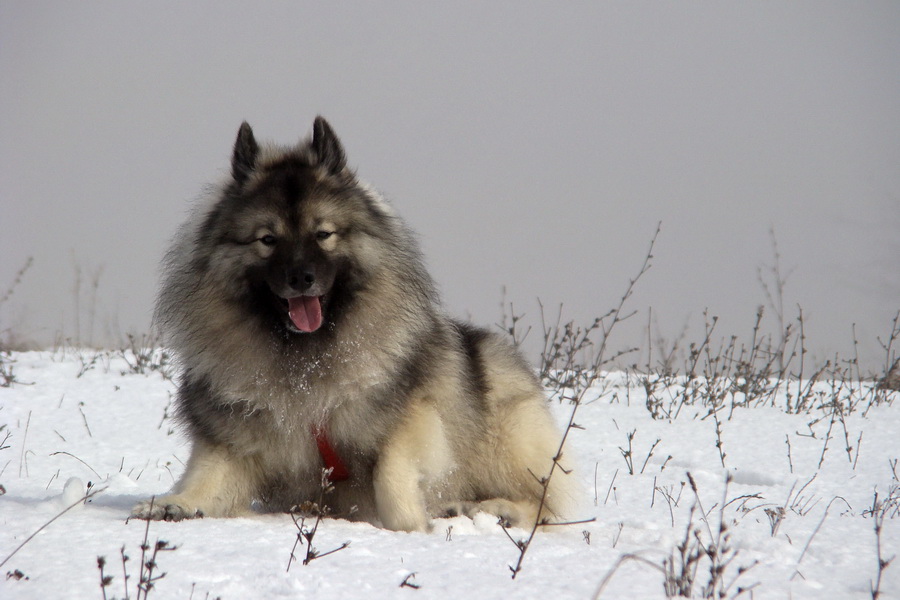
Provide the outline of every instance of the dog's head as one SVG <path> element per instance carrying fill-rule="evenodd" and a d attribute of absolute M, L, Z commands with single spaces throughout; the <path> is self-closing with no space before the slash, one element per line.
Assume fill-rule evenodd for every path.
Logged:
<path fill-rule="evenodd" d="M 222 199 L 210 215 L 207 230 L 217 237 L 207 241 L 216 247 L 209 268 L 223 278 L 242 302 L 250 301 L 255 311 L 273 319 L 291 333 L 314 333 L 334 319 L 334 307 L 361 285 L 367 271 L 372 269 L 372 252 L 363 252 L 366 238 L 378 237 L 379 219 L 386 219 L 347 167 L 343 147 L 328 123 L 320 117 L 315 120 L 312 138 L 292 148 L 262 147 L 257 144 L 250 126 L 243 122 L 234 145 L 230 182 Z"/>

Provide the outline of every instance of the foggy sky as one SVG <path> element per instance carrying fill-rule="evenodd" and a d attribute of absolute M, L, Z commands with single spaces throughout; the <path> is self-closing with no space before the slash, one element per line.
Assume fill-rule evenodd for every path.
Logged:
<path fill-rule="evenodd" d="M 30 256 L 34 263 L 0 310 L 2 335 L 49 345 L 60 336 L 86 343 L 114 343 L 128 332 L 147 332 L 162 252 L 193 201 L 228 171 L 231 146 L 242 119 L 251 122 L 258 138 L 290 144 L 307 135 L 316 114 L 325 115 L 344 143 L 350 164 L 386 196 L 419 233 L 428 264 L 450 312 L 488 325 L 500 320 L 501 285 L 527 321 L 538 326 L 538 302 L 584 323 L 612 308 L 640 266 L 658 221 L 663 223 L 651 269 L 639 283 L 629 305 L 639 312 L 612 345 L 623 347 L 650 337 L 674 340 L 687 325 L 690 339 L 701 340 L 705 310 L 719 318 L 718 333 L 749 337 L 758 305 L 768 305 L 757 271 L 772 280 L 774 230 L 786 283 L 783 299 L 786 320 L 802 309 L 811 361 L 852 354 L 853 325 L 863 358 L 874 371 L 885 361 L 875 336 L 886 337 L 900 301 L 900 6 L 898 2 L 684 3 L 448 3 L 47 2 L 0 3 L 0 298 Z"/>

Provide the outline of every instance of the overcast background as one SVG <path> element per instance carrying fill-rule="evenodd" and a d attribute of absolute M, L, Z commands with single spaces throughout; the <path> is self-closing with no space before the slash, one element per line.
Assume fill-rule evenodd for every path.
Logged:
<path fill-rule="evenodd" d="M 720 317 L 717 332 L 749 337 L 758 305 L 767 304 L 757 270 L 771 281 L 773 227 L 787 281 L 783 303 L 789 320 L 801 305 L 812 358 L 851 355 L 854 323 L 862 357 L 874 371 L 885 361 L 875 336 L 888 336 L 900 297 L 900 2 L 665 3 L 381 2 L 4 2 L 0 9 L 0 298 L 30 256 L 34 262 L 0 310 L 0 328 L 7 339 L 48 344 L 62 336 L 84 343 L 114 344 L 126 333 L 148 331 L 160 255 L 202 187 L 226 173 L 237 127 L 246 118 L 260 137 L 290 144 L 308 133 L 315 114 L 326 115 L 344 143 L 351 164 L 389 199 L 420 234 L 426 257 L 449 311 L 489 325 L 500 319 L 501 286 L 530 323 L 538 321 L 537 299 L 584 323 L 612 308 L 638 269 L 658 222 L 663 222 L 651 271 L 641 280 L 630 305 L 641 312 L 613 345 L 620 347 L 645 339 L 652 306 L 652 336 L 675 340 L 687 323 L 691 339 L 702 340 L 703 310 Z"/>

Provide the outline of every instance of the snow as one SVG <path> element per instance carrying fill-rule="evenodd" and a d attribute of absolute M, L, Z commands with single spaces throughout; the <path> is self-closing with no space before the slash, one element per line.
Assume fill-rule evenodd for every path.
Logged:
<path fill-rule="evenodd" d="M 164 540 L 177 549 L 159 552 L 155 576 L 165 572 L 149 596 L 162 598 L 594 598 L 665 598 L 663 564 L 677 552 L 690 521 L 706 545 L 724 520 L 728 542 L 719 548 L 732 559 L 725 567 L 726 595 L 753 598 L 869 598 L 878 573 L 877 540 L 871 510 L 876 490 L 882 500 L 894 493 L 880 536 L 882 558 L 889 559 L 900 551 L 900 519 L 897 508 L 900 408 L 894 392 L 873 403 L 871 390 L 856 388 L 860 401 L 851 412 L 816 407 L 788 415 L 785 388 L 765 406 L 726 408 L 718 413 L 719 428 L 706 407 L 685 405 L 673 419 L 654 419 L 647 407 L 646 389 L 635 375 L 606 374 L 579 408 L 566 450 L 575 458 L 585 495 L 580 517 L 596 521 L 539 530 L 515 580 L 509 575 L 520 553 L 489 515 L 436 520 L 431 533 L 398 533 L 336 519 L 323 519 L 312 542 L 322 554 L 349 541 L 348 548 L 303 565 L 303 549 L 287 570 L 298 529 L 289 515 L 150 523 L 148 541 Z M 121 550 L 128 554 L 129 594 L 134 597 L 146 521 L 125 520 L 133 503 L 167 491 L 183 470 L 190 447 L 169 418 L 174 385 L 157 372 L 133 373 L 124 353 L 67 350 L 11 354 L 16 383 L 0 391 L 0 483 L 6 491 L 0 498 L 0 598 L 102 598 L 97 556 L 106 557 L 107 597 L 124 597 Z M 882 598 L 900 598 L 900 564 L 888 564 L 881 581 Z M 692 597 L 701 597 L 711 569 L 704 557 L 697 564 Z M 686 381 L 656 386 L 656 397 L 668 402 Z M 571 405 L 551 401 L 561 425 L 568 421 Z M 820 381 L 821 399 L 839 388 Z M 784 514 L 773 535 L 773 518 L 781 508 Z M 515 529 L 509 534 L 521 540 L 528 532 Z M 631 431 L 631 475 L 626 453 Z M 96 492 L 86 503 L 79 501 L 87 491 Z"/>

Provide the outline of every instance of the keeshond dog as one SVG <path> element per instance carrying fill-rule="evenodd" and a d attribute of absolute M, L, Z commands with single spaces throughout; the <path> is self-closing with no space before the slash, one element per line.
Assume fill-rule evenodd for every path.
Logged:
<path fill-rule="evenodd" d="M 169 494 L 135 506 L 134 517 L 173 520 L 197 517 L 232 517 L 260 511 L 283 511 L 323 499 L 333 516 L 364 520 L 392 530 L 427 531 L 433 518 L 489 512 L 514 525 L 565 519 L 577 493 L 568 466 L 552 475 L 542 504 L 542 479 L 549 473 L 562 436 L 549 413 L 545 393 L 531 368 L 505 337 L 445 317 L 413 234 L 391 206 L 349 169 L 341 142 L 323 117 L 315 119 L 312 137 L 292 147 L 258 144 L 248 123 L 241 125 L 233 151 L 230 176 L 180 230 L 166 259 L 154 320 L 182 368 L 176 402 L 177 416 L 193 444 L 185 472 Z M 330 491 L 323 496 L 323 475 Z"/>

